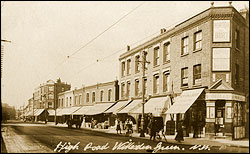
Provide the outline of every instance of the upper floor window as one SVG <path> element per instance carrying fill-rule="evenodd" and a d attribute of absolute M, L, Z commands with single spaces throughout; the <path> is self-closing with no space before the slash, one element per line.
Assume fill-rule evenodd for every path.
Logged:
<path fill-rule="evenodd" d="M 122 72 L 122 77 L 125 76 L 125 62 L 126 61 L 122 62 L 122 64 L 121 68 L 122 66 L 121 71 L 122 71 L 121 74 Z"/>
<path fill-rule="evenodd" d="M 197 31 L 199 32 L 194 33 L 194 51 L 202 49 L 202 31 Z"/>
<path fill-rule="evenodd" d="M 126 96 L 129 97 L 130 95 L 130 86 L 131 84 L 129 80 L 127 83 L 127 89 Z"/>
<path fill-rule="evenodd" d="M 148 61 L 149 63 L 148 56 L 148 52 L 147 51 L 143 51 L 145 52 L 145 62 L 146 60 L 145 65 L 145 71 L 148 67 L 148 63 L 149 65 Z"/>
<path fill-rule="evenodd" d="M 78 105 L 79 104 L 79 100 L 77 94 L 75 97 L 75 105 Z"/>
<path fill-rule="evenodd" d="M 154 66 L 160 65 L 159 64 L 159 46 L 158 46 L 154 48 Z"/>
<path fill-rule="evenodd" d="M 123 83 L 121 83 L 121 97 L 123 98 L 125 95 L 125 84 Z"/>
<path fill-rule="evenodd" d="M 54 87 L 53 86 L 49 86 L 49 91 L 54 91 Z"/>
<path fill-rule="evenodd" d="M 72 104 L 72 98 L 70 96 L 70 108 Z"/>
<path fill-rule="evenodd" d="M 155 75 L 154 76 L 154 83 L 153 81 L 154 85 L 153 88 L 154 86 L 153 92 L 154 90 L 154 94 L 158 94 L 159 92 L 159 75 L 157 74 Z"/>
<path fill-rule="evenodd" d="M 81 102 L 82 100 L 82 95 L 79 95 L 79 104 L 83 103 Z"/>
<path fill-rule="evenodd" d="M 66 99 L 66 107 L 69 107 L 68 96 Z"/>
<path fill-rule="evenodd" d="M 95 92 L 92 92 L 92 102 L 95 102 Z"/>
<path fill-rule="evenodd" d="M 135 82 L 135 96 L 138 96 L 139 94 L 139 79 L 136 79 Z"/>
<path fill-rule="evenodd" d="M 131 60 L 129 58 L 127 61 L 127 75 L 131 74 Z"/>
<path fill-rule="evenodd" d="M 201 64 L 197 64 L 199 65 L 194 65 L 193 70 L 193 84 L 196 85 L 201 85 Z"/>
<path fill-rule="evenodd" d="M 215 71 L 230 71 L 230 48 L 213 48 L 213 57 L 212 61 L 213 60 L 212 64 L 213 64 L 212 70 Z"/>
<path fill-rule="evenodd" d="M 169 71 L 165 71 L 167 72 L 164 72 L 163 77 L 163 91 L 165 92 L 169 91 L 170 80 L 170 76 Z"/>
<path fill-rule="evenodd" d="M 86 102 L 89 103 L 89 93 L 87 93 L 86 96 Z"/>
<path fill-rule="evenodd" d="M 103 97 L 104 93 L 102 90 L 100 93 L 100 101 L 102 102 L 103 101 Z"/>
<path fill-rule="evenodd" d="M 136 73 L 139 72 L 139 68 L 140 60 L 140 56 L 138 54 L 135 58 L 135 71 Z"/>
<path fill-rule="evenodd" d="M 238 85 L 240 80 L 239 67 L 240 69 L 239 64 L 235 64 L 235 84 Z"/>
<path fill-rule="evenodd" d="M 187 68 L 182 68 L 181 71 L 181 85 L 184 86 L 188 86 L 188 68 L 186 67 Z"/>
<path fill-rule="evenodd" d="M 182 43 L 181 44 L 182 46 L 181 51 L 181 55 L 184 55 L 188 53 L 188 36 L 187 36 L 183 38 L 182 39 Z"/>
<path fill-rule="evenodd" d="M 62 98 L 61 104 L 62 102 L 62 107 L 64 107 L 64 99 Z"/>
<path fill-rule="evenodd" d="M 170 61 L 170 44 L 168 41 L 167 43 L 164 43 L 163 47 L 164 45 L 163 52 L 163 61 L 164 63 L 168 61 Z"/>
<path fill-rule="evenodd" d="M 235 32 L 235 36 L 236 48 L 239 49 L 240 49 L 240 32 L 238 28 Z"/>
<path fill-rule="evenodd" d="M 108 91 L 108 101 L 111 101 L 112 95 L 112 90 L 110 88 Z"/>

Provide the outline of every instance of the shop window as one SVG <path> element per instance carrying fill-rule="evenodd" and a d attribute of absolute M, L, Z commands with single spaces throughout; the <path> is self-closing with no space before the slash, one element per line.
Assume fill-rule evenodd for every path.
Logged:
<path fill-rule="evenodd" d="M 165 92 L 169 91 L 170 80 L 170 76 L 169 71 L 165 72 L 164 71 L 163 78 L 163 91 Z"/>
<path fill-rule="evenodd" d="M 135 82 L 135 96 L 138 96 L 139 94 L 139 79 L 136 79 Z"/>
<path fill-rule="evenodd" d="M 187 36 L 183 38 L 182 37 L 181 47 L 182 45 L 181 50 L 181 55 L 185 55 L 188 54 L 188 36 Z"/>
<path fill-rule="evenodd" d="M 160 65 L 159 64 L 159 46 L 158 46 L 154 48 L 154 66 Z"/>
<path fill-rule="evenodd" d="M 201 50 L 202 48 L 202 31 L 197 31 L 199 32 L 194 33 L 194 51 Z"/>
<path fill-rule="evenodd" d="M 122 69 L 121 67 L 122 72 L 121 73 L 123 74 L 121 74 L 123 78 L 125 75 L 125 62 L 122 62 L 122 67 L 121 65 Z"/>
<path fill-rule="evenodd" d="M 163 50 L 163 62 L 165 63 L 169 61 L 170 61 L 170 44 L 168 41 L 167 43 L 164 43 L 163 47 L 164 45 Z"/>
<path fill-rule="evenodd" d="M 187 68 L 182 68 L 181 71 L 181 86 L 188 86 L 188 68 L 186 67 Z"/>
<path fill-rule="evenodd" d="M 94 103 L 96 101 L 95 98 L 95 92 L 92 92 L 92 102 Z"/>
<path fill-rule="evenodd" d="M 230 71 L 230 48 L 213 48 L 213 65 L 212 70 L 215 71 Z"/>
<path fill-rule="evenodd" d="M 194 78 L 193 83 L 195 85 L 201 85 L 201 64 L 197 64 L 199 65 L 195 65 L 193 68 L 193 74 L 194 72 L 193 76 L 193 80 Z"/>
<path fill-rule="evenodd" d="M 135 73 L 138 73 L 139 71 L 140 57 L 138 54 L 135 58 Z"/>
<path fill-rule="evenodd" d="M 111 101 L 112 94 L 112 90 L 110 88 L 108 91 L 108 101 Z"/>
<path fill-rule="evenodd" d="M 129 58 L 127 61 L 127 75 L 131 74 L 131 60 Z"/>
<path fill-rule="evenodd" d="M 244 114 L 243 104 L 239 102 L 235 102 L 234 104 L 233 111 L 234 112 L 233 123 L 234 126 L 242 126 L 244 124 L 243 121 L 243 112 Z"/>
<path fill-rule="evenodd" d="M 157 74 L 155 75 L 154 76 L 154 87 L 153 85 L 154 89 L 152 90 L 154 90 L 154 94 L 159 94 L 159 75 Z"/>

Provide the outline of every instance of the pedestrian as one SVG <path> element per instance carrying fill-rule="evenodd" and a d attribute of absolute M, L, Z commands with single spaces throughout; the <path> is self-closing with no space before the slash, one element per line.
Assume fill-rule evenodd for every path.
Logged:
<path fill-rule="evenodd" d="M 175 138 L 175 140 L 179 142 L 184 141 L 183 135 L 182 122 L 181 121 L 177 123 L 177 134 Z"/>
<path fill-rule="evenodd" d="M 193 127 L 194 133 L 193 134 L 193 138 L 197 138 L 198 136 L 198 122 L 197 121 L 193 121 Z"/>
<path fill-rule="evenodd" d="M 156 124 L 156 120 L 152 119 L 151 127 L 150 132 L 150 141 L 153 137 L 153 141 L 155 141 L 157 131 Z"/>
<path fill-rule="evenodd" d="M 115 123 L 115 125 L 117 133 L 117 135 L 119 130 L 120 132 L 121 135 L 121 126 L 122 128 L 120 119 L 116 118 Z"/>

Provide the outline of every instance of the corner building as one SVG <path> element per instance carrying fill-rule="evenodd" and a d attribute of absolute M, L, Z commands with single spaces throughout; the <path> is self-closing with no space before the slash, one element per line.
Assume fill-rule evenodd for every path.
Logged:
<path fill-rule="evenodd" d="M 170 30 L 161 29 L 161 34 L 146 42 L 122 54 L 119 59 L 120 63 L 120 76 L 119 80 L 120 90 L 120 100 L 126 100 L 138 98 L 142 99 L 142 73 L 141 64 L 137 61 L 143 61 L 142 56 L 144 50 L 147 54 L 145 59 L 150 63 L 146 63 L 145 78 L 145 92 L 147 100 L 156 97 L 164 97 L 169 96 L 172 98 L 172 102 L 166 112 L 165 116 L 166 120 L 173 119 L 177 122 L 181 121 L 186 127 L 186 133 L 194 133 L 194 127 L 198 127 L 198 133 L 210 138 L 219 137 L 234 139 L 249 137 L 249 52 L 249 11 L 245 10 L 237 11 L 231 4 L 230 6 L 218 7 L 213 6 L 175 26 Z"/>

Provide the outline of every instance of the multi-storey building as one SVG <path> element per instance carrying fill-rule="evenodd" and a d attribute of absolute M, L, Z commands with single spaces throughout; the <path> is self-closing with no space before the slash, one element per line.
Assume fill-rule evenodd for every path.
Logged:
<path fill-rule="evenodd" d="M 145 80 L 145 93 L 147 98 L 162 96 L 169 96 L 174 97 L 174 103 L 165 114 L 169 115 L 177 115 L 175 120 L 184 122 L 187 126 L 188 132 L 193 132 L 195 126 L 193 124 L 198 123 L 200 129 L 208 136 L 216 136 L 220 135 L 235 139 L 245 137 L 244 131 L 248 133 L 249 115 L 249 15 L 249 11 L 245 10 L 237 11 L 230 3 L 230 6 L 220 7 L 216 7 L 212 6 L 204 11 L 190 18 L 168 30 L 162 29 L 160 35 L 120 55 L 120 78 L 119 82 L 120 86 L 120 96 L 121 100 L 141 98 L 142 94 L 142 80 Z M 145 72 L 145 76 L 143 79 L 141 66 L 143 59 L 147 60 Z"/>

